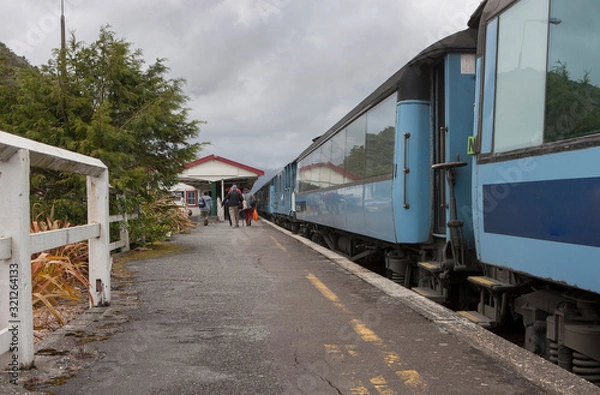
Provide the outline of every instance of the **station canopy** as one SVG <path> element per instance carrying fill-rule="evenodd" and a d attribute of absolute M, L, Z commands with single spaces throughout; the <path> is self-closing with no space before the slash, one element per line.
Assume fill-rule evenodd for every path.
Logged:
<path fill-rule="evenodd" d="M 251 189 L 258 177 L 264 175 L 264 171 L 249 166 L 238 162 L 214 155 L 210 155 L 187 164 L 185 169 L 179 176 L 180 182 L 190 185 L 199 190 L 207 189 L 207 186 L 214 183 L 221 183 L 221 187 L 226 189 L 234 184 L 241 188 L 246 188 Z"/>

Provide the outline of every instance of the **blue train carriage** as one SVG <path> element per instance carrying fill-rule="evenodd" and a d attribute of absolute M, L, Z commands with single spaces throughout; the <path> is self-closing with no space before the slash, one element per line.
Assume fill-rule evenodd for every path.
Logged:
<path fill-rule="evenodd" d="M 264 218 L 271 219 L 273 208 L 272 204 L 274 191 L 273 176 L 265 174 L 265 175 L 258 179 L 254 184 L 251 192 L 255 202 L 258 213 Z"/>
<path fill-rule="evenodd" d="M 477 311 L 463 313 L 475 321 L 492 326 L 518 316 L 526 327 L 525 347 L 595 382 L 600 382 L 600 62 L 600 2 L 593 0 L 570 1 L 564 0 L 488 0 L 473 18 L 480 22 L 480 44 L 477 57 L 479 95 L 476 109 L 479 121 L 476 128 L 473 200 L 473 211 L 478 257 L 484 268 L 484 275 L 472 277 L 468 280 L 482 291 Z"/>
<path fill-rule="evenodd" d="M 273 209 L 272 221 L 279 225 L 293 230 L 297 229 L 295 223 L 295 200 L 294 202 L 296 185 L 296 162 L 291 162 L 285 166 L 282 170 L 277 173 L 273 180 L 273 188 L 272 211 Z"/>
<path fill-rule="evenodd" d="M 257 203 L 257 209 L 260 214 L 275 223 L 286 228 L 294 230 L 298 228 L 295 222 L 295 202 L 294 202 L 296 183 L 296 162 L 291 162 L 275 174 L 267 177 L 263 180 L 258 180 L 253 189 L 253 195 Z"/>
<path fill-rule="evenodd" d="M 456 274 L 464 279 L 476 266 L 471 215 L 471 159 L 467 153 L 467 140 L 472 133 L 474 113 L 476 29 L 468 29 L 441 40 L 427 48 L 397 72 L 329 130 L 313 142 L 297 159 L 298 192 L 295 198 L 296 217 L 303 222 L 299 230 L 306 236 L 348 256 L 355 261 L 384 251 L 381 262 L 386 262 L 385 270 L 389 277 L 435 300 L 446 303 L 452 296 L 450 292 Z"/>

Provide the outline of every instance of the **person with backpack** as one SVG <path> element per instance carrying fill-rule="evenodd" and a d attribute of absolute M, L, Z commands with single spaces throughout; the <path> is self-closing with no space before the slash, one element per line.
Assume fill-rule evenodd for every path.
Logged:
<path fill-rule="evenodd" d="M 239 217 L 240 207 L 242 205 L 244 198 L 242 194 L 238 189 L 236 185 L 233 185 L 229 193 L 226 195 L 225 200 L 227 203 L 229 213 L 233 228 L 239 228 Z"/>
<path fill-rule="evenodd" d="M 212 207 L 212 199 L 207 191 L 205 191 L 203 196 L 199 199 L 198 205 L 201 211 L 202 217 L 204 222 L 204 226 L 208 226 L 208 220 Z"/>
<path fill-rule="evenodd" d="M 246 226 L 251 226 L 252 221 L 253 219 L 253 215 L 256 205 L 254 201 L 253 197 L 249 189 L 246 188 L 243 193 L 244 199 L 246 203 L 244 208 L 239 216 L 245 220 Z"/>

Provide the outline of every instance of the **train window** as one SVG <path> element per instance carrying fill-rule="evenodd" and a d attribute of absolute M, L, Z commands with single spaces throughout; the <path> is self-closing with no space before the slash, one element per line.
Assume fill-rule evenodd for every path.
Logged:
<path fill-rule="evenodd" d="M 356 119 L 304 158 L 298 162 L 298 184 L 299 192 L 307 192 L 322 188 L 341 185 L 349 184 L 362 180 L 366 177 L 391 177 L 393 171 L 395 140 L 396 108 L 396 94 L 392 94 L 366 113 Z"/>
<path fill-rule="evenodd" d="M 345 170 L 349 177 L 355 180 L 360 180 L 364 178 L 365 174 L 365 147 L 366 125 L 366 115 L 363 115 L 351 123 L 346 129 L 347 136 L 346 141 L 345 155 L 344 162 Z"/>
<path fill-rule="evenodd" d="M 311 190 L 310 185 L 310 179 L 311 175 L 310 174 L 311 170 L 310 167 L 310 163 L 308 163 L 307 158 L 305 158 L 298 162 L 298 190 L 300 193 L 309 191 Z"/>
<path fill-rule="evenodd" d="M 502 14 L 499 19 L 497 63 L 496 70 L 496 87 L 494 133 L 494 151 L 501 152 L 538 145 L 543 142 L 544 108 L 544 92 L 545 88 L 549 0 L 522 0 Z"/>
<path fill-rule="evenodd" d="M 313 162 L 315 156 L 314 152 L 304 158 L 298 163 L 299 181 L 299 192 L 306 192 L 314 190 L 318 188 L 318 186 L 316 183 L 316 179 L 318 175 L 318 170 L 314 169 Z"/>
<path fill-rule="evenodd" d="M 331 142 L 330 176 L 329 181 L 332 186 L 344 184 L 348 182 L 344 167 L 344 157 L 346 142 L 346 130 L 345 128 L 332 137 Z"/>
<path fill-rule="evenodd" d="M 329 166 L 330 160 L 331 146 L 330 141 L 328 141 L 317 149 L 318 155 L 314 164 L 316 169 L 318 169 L 318 173 L 317 184 L 319 188 L 325 188 L 329 187 Z"/>
<path fill-rule="evenodd" d="M 600 11 L 597 0 L 555 0 L 551 2 L 546 95 L 545 140 L 549 142 L 582 136 L 600 132 L 600 60 Z"/>
<path fill-rule="evenodd" d="M 366 177 L 391 176 L 393 171 L 394 159 L 396 114 L 396 94 L 393 94 L 377 105 L 367 113 L 366 154 Z"/>
<path fill-rule="evenodd" d="M 488 153 L 492 151 L 492 134 L 494 118 L 495 75 L 496 73 L 496 55 L 497 41 L 498 19 L 496 18 L 489 22 L 486 29 L 485 60 L 483 79 L 484 89 L 481 97 L 482 101 L 481 118 L 482 137 L 481 144 L 481 153 Z"/>

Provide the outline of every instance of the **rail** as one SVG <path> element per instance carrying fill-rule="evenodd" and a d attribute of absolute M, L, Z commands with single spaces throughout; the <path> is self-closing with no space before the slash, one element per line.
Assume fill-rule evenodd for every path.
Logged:
<path fill-rule="evenodd" d="M 90 306 L 100 306 L 110 303 L 109 199 L 108 169 L 100 160 L 30 140 L 0 131 L 0 354 L 11 353 L 10 368 L 30 368 L 34 361 L 31 270 L 31 254 L 88 239 L 89 249 Z M 88 224 L 54 231 L 30 234 L 30 167 L 36 167 L 85 175 L 87 179 L 87 194 Z"/>
<path fill-rule="evenodd" d="M 122 253 L 123 252 L 129 251 L 129 247 L 130 243 L 129 238 L 129 233 L 126 226 L 129 219 L 137 218 L 137 214 L 125 214 L 111 215 L 109 218 L 109 223 L 120 222 L 120 239 L 116 241 L 109 243 L 109 250 L 113 251 L 120 248 Z"/>

